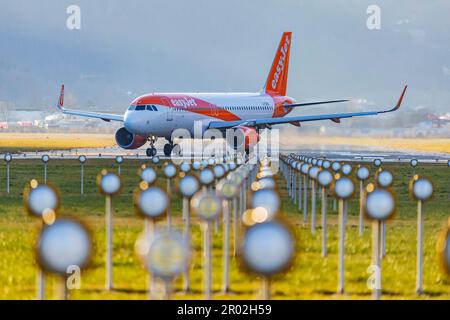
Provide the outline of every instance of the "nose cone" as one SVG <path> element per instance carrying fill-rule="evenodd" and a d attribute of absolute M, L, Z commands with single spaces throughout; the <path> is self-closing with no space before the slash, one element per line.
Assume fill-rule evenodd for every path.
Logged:
<path fill-rule="evenodd" d="M 140 135 L 145 135 L 143 123 L 145 121 L 139 115 L 140 111 L 128 111 L 125 113 L 124 120 L 124 125 L 126 129 L 132 133 Z"/>

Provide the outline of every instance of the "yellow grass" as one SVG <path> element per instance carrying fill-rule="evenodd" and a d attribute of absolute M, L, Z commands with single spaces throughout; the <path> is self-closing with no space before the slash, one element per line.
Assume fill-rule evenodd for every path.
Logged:
<path fill-rule="evenodd" d="M 95 148 L 107 147 L 115 145 L 114 134 L 88 134 L 70 133 L 66 134 L 62 133 L 0 133 L 0 149 L 14 148 L 19 150 L 54 149 Z M 316 146 L 323 145 L 342 145 L 370 147 L 379 147 L 385 149 L 400 150 L 412 150 L 426 152 L 431 152 L 450 153 L 450 138 L 431 139 L 401 138 L 380 138 L 358 137 L 308 137 L 302 136 L 297 138 L 287 133 L 285 133 L 289 138 L 289 146 L 293 146 L 312 145 Z M 283 138 L 281 140 L 283 145 Z"/>
<path fill-rule="evenodd" d="M 291 137 L 289 145 L 313 145 L 317 146 L 322 145 L 343 145 L 373 147 L 379 147 L 385 149 L 400 150 L 410 150 L 430 152 L 450 153 L 450 138 L 422 139 L 424 138 L 389 138 L 355 137 L 304 137 L 304 136 L 297 139 Z"/>
<path fill-rule="evenodd" d="M 93 148 L 113 146 L 115 143 L 113 134 L 86 134 L 72 133 L 68 134 L 58 133 L 0 133 L 0 148 L 30 149 L 62 149 L 85 148 L 91 147 Z"/>

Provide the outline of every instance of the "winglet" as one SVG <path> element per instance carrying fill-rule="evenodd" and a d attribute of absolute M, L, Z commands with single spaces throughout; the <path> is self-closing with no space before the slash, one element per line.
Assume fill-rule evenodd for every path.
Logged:
<path fill-rule="evenodd" d="M 57 105 L 58 109 L 63 110 L 64 108 L 63 109 L 64 101 L 64 84 L 62 84 L 59 98 L 58 103 Z"/>
<path fill-rule="evenodd" d="M 393 109 L 392 111 L 394 111 L 400 108 L 401 105 L 406 92 L 408 86 L 406 84 L 399 99 L 396 105 Z"/>

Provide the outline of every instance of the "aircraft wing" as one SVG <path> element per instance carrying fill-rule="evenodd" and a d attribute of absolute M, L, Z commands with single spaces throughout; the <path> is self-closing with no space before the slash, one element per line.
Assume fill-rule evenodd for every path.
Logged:
<path fill-rule="evenodd" d="M 100 113 L 88 111 L 77 110 L 67 109 L 63 107 L 64 101 L 64 83 L 61 88 L 60 96 L 58 102 L 57 106 L 60 111 L 65 114 L 69 114 L 78 116 L 101 119 L 108 122 L 111 121 L 116 121 L 123 122 L 124 120 L 123 115 Z"/>
<path fill-rule="evenodd" d="M 398 110 L 400 107 L 403 99 L 406 92 L 407 86 L 405 86 L 399 99 L 395 106 L 387 110 L 377 111 L 357 112 L 345 113 L 327 114 L 306 116 L 284 117 L 275 118 L 255 119 L 246 120 L 228 121 L 213 121 L 209 123 L 209 128 L 214 129 L 223 129 L 232 128 L 238 126 L 258 127 L 258 126 L 283 124 L 288 123 L 296 123 L 314 121 L 326 120 L 330 120 L 337 123 L 340 123 L 340 119 L 346 118 L 366 116 L 377 115 L 379 114 L 392 112 Z"/>

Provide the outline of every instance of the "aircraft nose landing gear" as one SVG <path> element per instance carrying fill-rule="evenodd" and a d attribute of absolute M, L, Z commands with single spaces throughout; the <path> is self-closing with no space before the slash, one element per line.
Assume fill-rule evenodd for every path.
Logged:
<path fill-rule="evenodd" d="M 148 157 L 152 157 L 156 155 L 157 153 L 157 151 L 155 147 L 151 147 L 146 149 L 146 154 Z"/>
<path fill-rule="evenodd" d="M 156 156 L 157 152 L 156 147 L 155 149 L 154 145 L 156 142 L 157 138 L 153 136 L 149 138 L 150 146 L 150 148 L 147 148 L 146 150 L 146 154 L 149 158 L 150 157 Z"/>

